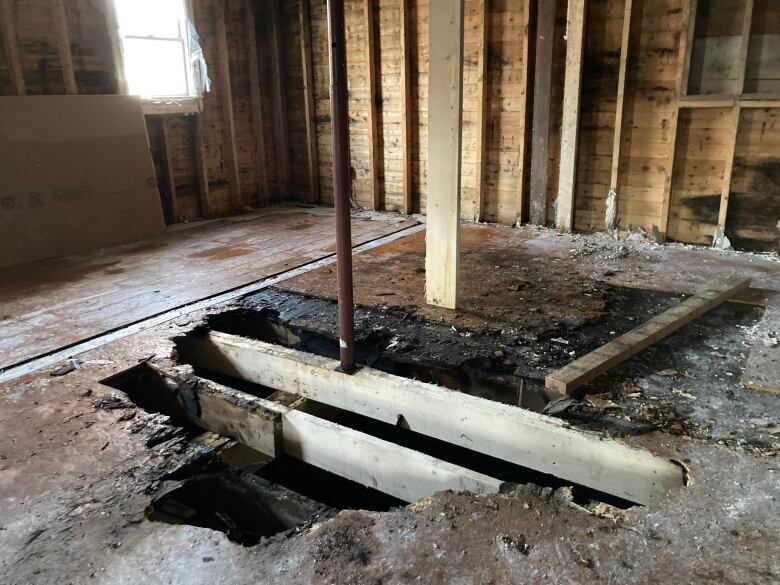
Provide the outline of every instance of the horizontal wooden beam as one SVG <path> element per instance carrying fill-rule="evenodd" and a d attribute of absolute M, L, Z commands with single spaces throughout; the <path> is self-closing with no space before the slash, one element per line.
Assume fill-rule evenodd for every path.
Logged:
<path fill-rule="evenodd" d="M 433 385 L 364 367 L 350 376 L 340 372 L 338 361 L 228 334 L 211 332 L 208 336 L 183 340 L 178 346 L 181 358 L 202 368 L 269 387 L 288 391 L 309 399 L 392 424 L 403 418 L 409 429 L 462 447 L 543 472 L 635 502 L 648 504 L 660 501 L 669 490 L 684 485 L 683 471 L 678 465 L 645 451 L 629 447 L 596 434 L 574 430 L 560 420 Z"/>
<path fill-rule="evenodd" d="M 741 279 L 728 281 L 719 286 L 694 296 L 592 352 L 583 356 L 548 376 L 545 381 L 546 387 L 560 392 L 571 393 L 593 379 L 679 329 L 691 321 L 749 287 L 750 279 Z"/>
<path fill-rule="evenodd" d="M 505 482 L 324 419 L 302 410 L 248 394 L 202 378 L 190 377 L 186 381 L 157 370 L 192 422 L 201 428 L 229 437 L 270 457 L 285 454 L 340 476 L 408 502 L 413 502 L 443 490 L 468 491 L 481 494 L 500 492 Z"/>

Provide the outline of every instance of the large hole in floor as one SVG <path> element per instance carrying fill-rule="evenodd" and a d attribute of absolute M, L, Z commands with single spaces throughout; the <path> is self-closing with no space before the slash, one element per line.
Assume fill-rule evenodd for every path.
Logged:
<path fill-rule="evenodd" d="M 235 541 L 245 545 L 254 545 L 263 537 L 287 533 L 342 509 L 362 509 L 385 511 L 406 504 L 392 497 L 289 457 L 282 456 L 261 466 L 257 472 L 249 473 L 223 463 L 210 461 L 164 482 L 150 504 L 146 514 L 151 520 L 190 524 L 222 531 Z M 545 487 L 571 487 L 574 501 L 584 505 L 597 500 L 623 509 L 633 506 L 631 502 L 582 486 L 414 432 L 401 426 L 391 425 L 350 412 L 341 412 L 332 420 L 336 423 L 487 475 L 511 484 L 534 484 Z M 103 382 L 124 392 L 134 403 L 146 411 L 170 416 L 173 424 L 185 427 L 194 435 L 198 429 L 193 428 L 181 406 L 172 396 L 170 382 L 151 366 L 142 364 Z M 194 363 L 196 374 L 252 395 L 266 398 L 275 392 L 271 389 L 202 369 Z M 264 339 L 285 337 L 288 345 L 292 345 L 292 332 L 282 329 Z M 323 339 L 312 344 L 328 344 Z"/>
<path fill-rule="evenodd" d="M 314 522 L 326 519 L 342 509 L 360 509 L 376 511 L 386 511 L 407 504 L 401 500 L 285 455 L 272 460 L 243 445 L 231 445 L 231 455 L 217 453 L 205 460 L 198 460 L 163 479 L 146 510 L 147 519 L 174 524 L 186 524 L 221 531 L 232 540 L 245 546 L 253 546 L 263 538 L 292 533 Z M 146 412 L 170 417 L 171 424 L 185 429 L 191 440 L 205 432 L 192 424 L 179 403 L 174 399 L 168 381 L 153 367 L 143 363 L 107 379 L 103 383 L 125 393 L 132 402 Z M 214 379 L 255 396 L 268 397 L 274 391 L 257 385 L 214 374 Z M 243 463 L 260 469 L 247 472 Z"/>

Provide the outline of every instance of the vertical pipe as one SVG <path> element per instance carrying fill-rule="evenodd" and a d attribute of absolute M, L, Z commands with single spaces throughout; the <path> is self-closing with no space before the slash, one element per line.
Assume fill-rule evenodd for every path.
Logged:
<path fill-rule="evenodd" d="M 351 226 L 350 221 L 348 124 L 344 0 L 327 0 L 330 71 L 330 95 L 331 115 L 334 201 L 336 224 L 338 295 L 340 351 L 341 369 L 348 373 L 355 370 L 354 346 L 354 317 L 352 265 Z"/>

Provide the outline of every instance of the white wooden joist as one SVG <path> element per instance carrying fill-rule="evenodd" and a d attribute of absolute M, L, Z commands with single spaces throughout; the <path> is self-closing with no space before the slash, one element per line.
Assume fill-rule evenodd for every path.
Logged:
<path fill-rule="evenodd" d="M 532 412 L 364 367 L 350 376 L 338 371 L 338 361 L 228 334 L 212 332 L 208 336 L 184 340 L 179 347 L 180 355 L 186 360 L 206 369 L 281 390 L 391 424 L 403 417 L 411 430 L 479 452 L 642 504 L 658 503 L 669 490 L 685 484 L 683 469 L 677 464 L 648 452 L 605 439 L 599 435 L 572 429 L 565 422 Z"/>
<path fill-rule="evenodd" d="M 330 421 L 301 410 L 257 397 L 204 379 L 195 379 L 186 384 L 175 377 L 158 370 L 168 386 L 180 396 L 185 392 L 190 396 L 180 402 L 194 423 L 204 429 L 229 437 L 270 457 L 285 454 L 365 486 L 373 488 L 408 502 L 413 502 L 443 490 L 469 491 L 475 493 L 498 493 L 504 485 L 502 481 Z"/>

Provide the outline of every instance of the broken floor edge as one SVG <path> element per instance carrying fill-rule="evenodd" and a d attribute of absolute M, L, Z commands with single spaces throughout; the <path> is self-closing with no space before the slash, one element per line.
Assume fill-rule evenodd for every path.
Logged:
<path fill-rule="evenodd" d="M 211 332 L 207 337 L 189 339 L 179 346 L 180 355 L 206 369 L 300 396 L 395 425 L 399 416 L 403 416 L 411 430 L 632 501 L 647 505 L 660 502 L 669 490 L 684 486 L 688 481 L 679 465 L 646 450 L 607 440 L 602 435 L 573 429 L 560 420 L 441 387 L 367 368 L 350 375 L 339 372 L 335 360 L 229 334 Z"/>

